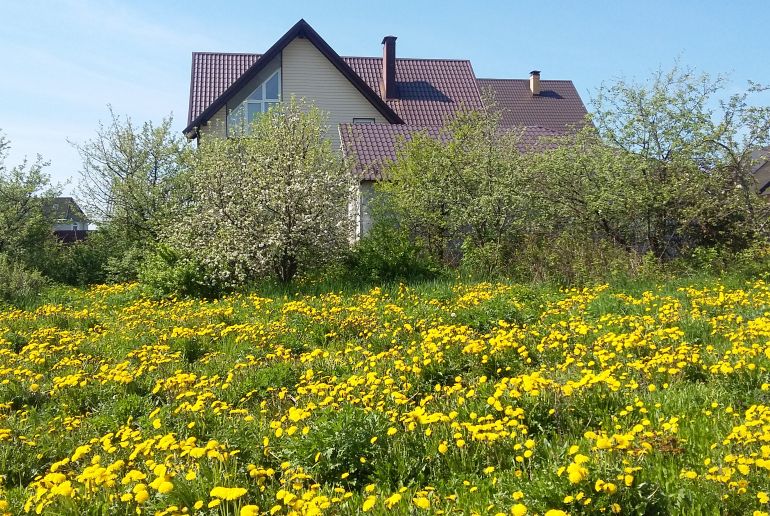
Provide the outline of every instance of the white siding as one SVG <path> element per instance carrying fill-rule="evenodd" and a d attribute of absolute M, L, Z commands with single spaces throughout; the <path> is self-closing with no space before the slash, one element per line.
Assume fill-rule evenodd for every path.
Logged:
<path fill-rule="evenodd" d="M 308 40 L 296 38 L 282 51 L 282 79 L 283 99 L 288 100 L 292 95 L 314 102 L 317 107 L 328 114 L 329 136 L 335 148 L 339 148 L 340 144 L 338 123 L 351 123 L 354 118 L 373 118 L 377 124 L 387 122 L 377 110 L 335 66 Z"/>
<path fill-rule="evenodd" d="M 223 138 L 226 133 L 226 108 L 223 107 L 209 119 L 207 124 L 202 126 L 200 129 L 201 141 L 205 139 L 207 136 L 211 135 Z"/>

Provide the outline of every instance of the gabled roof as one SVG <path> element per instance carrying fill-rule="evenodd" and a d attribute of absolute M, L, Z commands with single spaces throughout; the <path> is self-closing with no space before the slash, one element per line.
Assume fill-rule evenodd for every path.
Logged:
<path fill-rule="evenodd" d="M 340 124 L 339 129 L 344 151 L 356 161 L 356 171 L 363 180 L 381 180 L 384 166 L 389 162 L 395 160 L 401 143 L 410 141 L 416 133 L 421 132 L 433 138 L 445 141 L 447 137 L 441 127 L 435 126 L 394 125 L 390 124 Z M 522 131 L 519 143 L 519 151 L 524 152 L 535 147 L 544 138 L 558 136 L 562 132 L 542 127 L 531 126 L 518 128 Z"/>
<path fill-rule="evenodd" d="M 541 91 L 539 95 L 532 95 L 528 79 L 478 79 L 478 86 L 482 93 L 489 91 L 493 94 L 494 99 L 501 111 L 501 123 L 504 127 L 529 126 L 539 126 L 561 131 L 571 126 L 580 127 L 584 125 L 587 111 L 572 81 L 566 80 L 540 80 Z"/>
<path fill-rule="evenodd" d="M 72 197 L 54 197 L 52 198 L 43 198 L 41 207 L 44 217 L 53 221 L 59 220 L 64 221 L 74 220 L 79 221 L 87 221 L 88 219 L 83 211 Z"/>
<path fill-rule="evenodd" d="M 441 125 L 459 109 L 476 109 L 481 107 L 481 99 L 471 64 L 468 60 L 452 60 L 396 58 L 396 73 L 397 99 L 384 101 L 407 125 Z M 220 96 L 260 58 L 260 54 L 193 52 L 188 125 Z M 381 98 L 380 83 L 382 59 L 378 57 L 342 57 L 343 61 Z"/>
<path fill-rule="evenodd" d="M 298 37 L 305 37 L 337 68 L 382 115 L 390 123 L 403 123 L 403 121 L 350 67 L 321 37 L 305 20 L 301 19 L 269 49 L 259 58 L 234 82 L 212 103 L 193 119 L 184 130 L 184 134 L 191 134 L 203 122 L 209 119 L 235 95 L 291 42 Z"/>

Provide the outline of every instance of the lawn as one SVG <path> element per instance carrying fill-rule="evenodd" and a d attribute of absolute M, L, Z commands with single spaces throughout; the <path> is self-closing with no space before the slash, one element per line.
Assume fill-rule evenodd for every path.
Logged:
<path fill-rule="evenodd" d="M 356 513 L 577 514 L 746 514 L 768 510 L 770 480 L 770 285 L 761 280 L 702 279 L 661 284 L 605 285 L 570 290 L 509 284 L 443 282 L 385 287 L 359 292 L 262 296 L 242 293 L 216 301 L 144 299 L 135 285 L 98 286 L 87 290 L 64 290 L 36 308 L 0 310 L 0 471 L 4 509 L 10 513 L 95 514 L 352 514 Z"/>

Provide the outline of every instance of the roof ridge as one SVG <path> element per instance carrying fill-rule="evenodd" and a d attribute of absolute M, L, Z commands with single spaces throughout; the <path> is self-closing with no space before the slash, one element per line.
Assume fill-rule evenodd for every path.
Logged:
<path fill-rule="evenodd" d="M 397 57 L 396 60 L 405 61 L 409 60 L 414 61 L 430 61 L 453 62 L 465 62 L 469 63 L 472 61 L 469 59 L 445 58 L 430 58 L 408 57 Z M 380 60 L 383 58 L 380 56 L 340 56 L 344 59 L 371 59 Z"/>
<path fill-rule="evenodd" d="M 477 77 L 477 80 L 496 81 L 529 81 L 529 78 L 495 78 L 481 77 Z M 566 82 L 574 84 L 572 80 L 568 79 L 541 79 L 540 81 L 541 83 L 546 82 Z"/>
<path fill-rule="evenodd" d="M 193 51 L 192 54 L 197 55 L 244 55 L 255 56 L 253 55 L 259 56 L 263 55 L 262 53 L 246 52 L 225 52 L 203 51 Z"/>

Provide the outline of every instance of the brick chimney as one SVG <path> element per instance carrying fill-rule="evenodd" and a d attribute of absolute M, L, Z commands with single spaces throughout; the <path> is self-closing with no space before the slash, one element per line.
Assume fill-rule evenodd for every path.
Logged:
<path fill-rule="evenodd" d="M 385 99 L 392 99 L 396 98 L 395 62 L 396 56 L 396 36 L 385 36 L 382 41 L 383 47 L 382 72 L 382 86 L 381 90 Z"/>
<path fill-rule="evenodd" d="M 540 70 L 534 70 L 530 72 L 530 88 L 533 95 L 540 95 Z"/>

